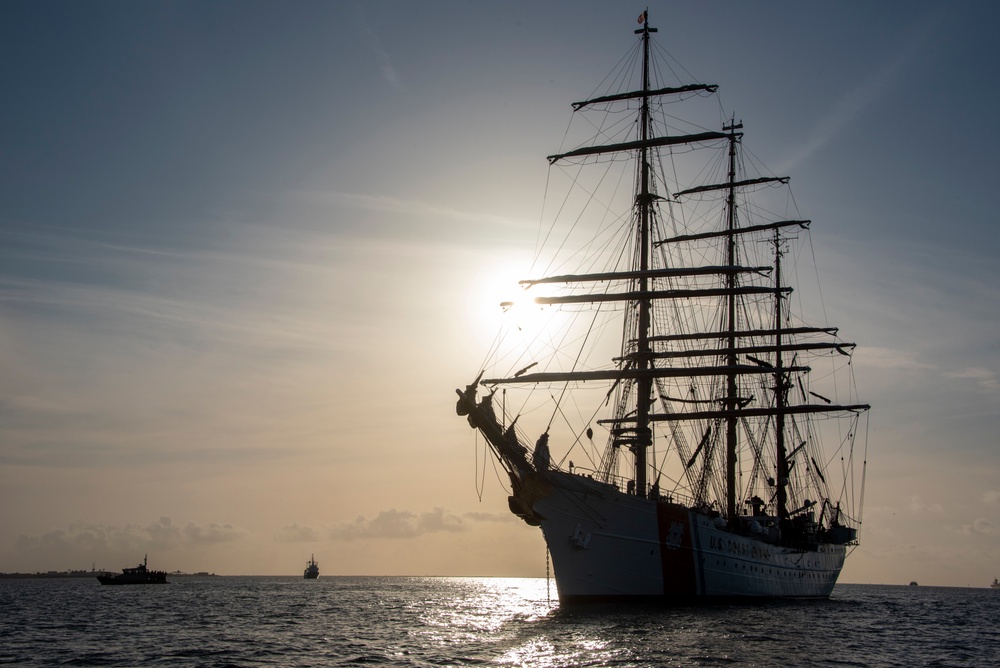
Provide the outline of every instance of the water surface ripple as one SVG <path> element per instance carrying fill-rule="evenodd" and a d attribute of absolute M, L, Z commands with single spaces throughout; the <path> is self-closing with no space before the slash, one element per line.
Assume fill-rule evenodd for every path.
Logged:
<path fill-rule="evenodd" d="M 1000 590 L 862 585 L 838 585 L 830 601 L 663 607 L 592 606 L 560 609 L 544 579 L 376 577 L 323 577 L 316 581 L 275 577 L 180 577 L 167 586 L 102 587 L 95 579 L 0 579 L 0 664 L 23 666 L 195 666 L 204 668 L 393 666 L 562 666 L 995 666 L 1000 655 Z"/>

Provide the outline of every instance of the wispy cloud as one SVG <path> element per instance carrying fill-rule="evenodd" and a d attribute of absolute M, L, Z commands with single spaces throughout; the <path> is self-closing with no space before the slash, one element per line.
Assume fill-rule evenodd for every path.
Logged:
<path fill-rule="evenodd" d="M 369 46 L 375 54 L 382 75 L 385 81 L 397 90 L 403 90 L 404 86 L 398 71 L 393 64 L 390 55 L 383 46 L 379 37 L 366 21 L 365 28 L 365 32 Z"/>
<path fill-rule="evenodd" d="M 963 525 L 960 530 L 962 534 L 973 535 L 992 536 L 998 533 L 996 527 L 990 520 L 983 518 L 976 518 L 971 524 Z"/>
<path fill-rule="evenodd" d="M 792 170 L 814 153 L 833 141 L 842 130 L 857 118 L 878 99 L 886 95 L 894 81 L 934 35 L 939 11 L 934 11 L 920 19 L 911 30 L 907 40 L 901 44 L 893 56 L 877 67 L 872 67 L 872 74 L 853 89 L 843 94 L 827 115 L 819 121 L 811 134 L 812 139 L 782 165 L 777 171 L 784 173 Z"/>
<path fill-rule="evenodd" d="M 967 368 L 947 373 L 949 377 L 961 380 L 968 380 L 973 381 L 980 390 L 993 394 L 1000 392 L 1000 382 L 995 371 L 988 369 L 979 367 L 977 368 Z"/>
<path fill-rule="evenodd" d="M 861 364 L 866 367 L 882 369 L 921 370 L 933 369 L 934 366 L 916 358 L 913 354 L 903 350 L 873 346 L 858 349 L 854 354 L 856 360 L 862 360 Z"/>
<path fill-rule="evenodd" d="M 362 516 L 357 517 L 354 521 L 342 523 L 330 528 L 328 533 L 331 538 L 350 540 L 369 538 L 385 538 L 394 539 L 411 538 L 434 532 L 458 532 L 467 530 L 461 518 L 443 508 L 436 508 L 429 512 L 415 513 L 410 511 L 393 509 L 382 511 L 372 519 Z"/>
<path fill-rule="evenodd" d="M 399 214 L 405 216 L 410 224 L 421 219 L 435 220 L 439 229 L 442 218 L 455 221 L 488 225 L 515 226 L 533 230 L 537 225 L 537 221 L 525 221 L 497 215 L 486 211 L 475 211 L 463 210 L 414 199 L 388 195 L 377 195 L 336 191 L 301 190 L 289 194 L 289 202 L 320 204 L 376 212 Z"/>
<path fill-rule="evenodd" d="M 912 513 L 921 515 L 928 514 L 940 515 L 940 514 L 944 513 L 944 507 L 939 503 L 928 503 L 918 496 L 911 496 L 909 499 L 909 508 Z"/>

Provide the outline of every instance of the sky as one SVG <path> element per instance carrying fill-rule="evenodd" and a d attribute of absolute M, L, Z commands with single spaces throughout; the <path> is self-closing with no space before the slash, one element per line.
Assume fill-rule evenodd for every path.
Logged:
<path fill-rule="evenodd" d="M 91 2 L 0 1 L 0 422 L 0 572 L 122 568 L 148 557 L 152 568 L 225 574 L 296 575 L 314 553 L 324 575 L 546 575 L 542 535 L 509 513 L 504 489 L 464 419 L 454 416 L 454 389 L 474 380 L 495 331 L 494 285 L 531 262 L 550 153 L 558 149 L 575 101 L 585 98 L 631 47 L 637 14 L 648 5 L 589 1 L 429 2 Z M 997 2 L 829 2 L 649 1 L 660 44 L 700 80 L 719 84 L 722 104 L 744 122 L 745 145 L 776 173 L 789 174 L 797 206 L 810 219 L 827 314 L 858 347 L 853 362 L 860 396 L 871 405 L 862 543 L 848 558 L 842 582 L 986 587 L 1000 572 L 1000 230 L 995 204 L 1000 128 L 991 120 L 1000 100 Z"/>

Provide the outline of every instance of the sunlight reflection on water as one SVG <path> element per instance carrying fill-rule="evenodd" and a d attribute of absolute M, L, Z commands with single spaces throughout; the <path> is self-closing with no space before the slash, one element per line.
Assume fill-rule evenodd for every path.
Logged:
<path fill-rule="evenodd" d="M 548 637 L 530 639 L 506 651 L 495 660 L 498 665 L 550 667 L 592 665 L 599 666 L 612 664 L 625 665 L 623 658 L 626 654 L 623 650 L 610 650 L 607 643 L 581 637 L 558 640 Z"/>
<path fill-rule="evenodd" d="M 449 593 L 462 591 L 462 595 L 450 596 L 448 600 L 436 601 L 445 605 L 426 607 L 420 619 L 430 627 L 448 628 L 451 635 L 457 629 L 467 630 L 471 635 L 479 635 L 482 631 L 496 632 L 512 620 L 532 621 L 546 616 L 557 604 L 548 598 L 545 582 L 534 579 L 512 578 L 441 578 L 437 580 L 461 586 L 442 588 Z"/>
<path fill-rule="evenodd" d="M 463 592 L 458 596 L 426 608 L 422 620 L 435 641 L 444 645 L 462 641 L 494 646 L 495 657 L 492 661 L 495 665 L 545 667 L 554 666 L 623 664 L 622 660 L 628 653 L 621 649 L 611 650 L 606 640 L 577 630 L 567 634 L 556 618 L 560 615 L 557 601 L 550 597 L 554 593 L 545 580 L 514 578 L 446 578 L 448 582 L 458 586 L 446 588 L 452 592 Z"/>

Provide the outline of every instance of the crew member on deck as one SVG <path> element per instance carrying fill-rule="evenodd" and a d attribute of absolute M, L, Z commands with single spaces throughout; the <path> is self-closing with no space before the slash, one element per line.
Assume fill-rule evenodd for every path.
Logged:
<path fill-rule="evenodd" d="M 548 469 L 550 462 L 550 453 L 548 445 L 549 435 L 547 431 L 541 435 L 536 443 L 533 455 L 533 464 L 536 471 L 540 472 Z"/>

